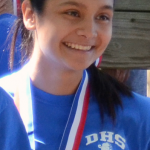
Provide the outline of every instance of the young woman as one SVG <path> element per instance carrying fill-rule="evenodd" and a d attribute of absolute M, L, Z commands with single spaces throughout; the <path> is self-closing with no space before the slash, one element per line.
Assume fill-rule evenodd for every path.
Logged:
<path fill-rule="evenodd" d="M 114 4 L 114 0 L 27 0 L 23 0 L 22 7 L 23 18 L 17 20 L 16 27 L 16 32 L 12 46 L 10 65 L 13 67 L 13 49 L 17 32 L 21 30 L 23 40 L 22 44 L 23 62 L 26 56 L 29 61 L 20 71 L 5 77 L 0 80 L 0 85 L 7 91 L 12 94 L 25 126 L 32 149 L 41 150 L 47 150 L 51 149 L 58 150 L 94 150 L 98 149 L 105 150 L 146 150 L 150 149 L 150 124 L 149 120 L 150 116 L 150 103 L 149 99 L 131 92 L 125 86 L 114 79 L 98 70 L 95 66 L 95 62 L 104 52 L 111 39 L 112 31 L 113 8 Z"/>

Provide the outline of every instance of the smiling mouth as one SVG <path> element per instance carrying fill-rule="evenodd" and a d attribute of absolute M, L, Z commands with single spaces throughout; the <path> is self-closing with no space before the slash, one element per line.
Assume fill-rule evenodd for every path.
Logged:
<path fill-rule="evenodd" d="M 94 46 L 85 46 L 77 44 L 69 43 L 64 43 L 67 47 L 78 50 L 87 51 L 92 50 L 90 49 Z"/>

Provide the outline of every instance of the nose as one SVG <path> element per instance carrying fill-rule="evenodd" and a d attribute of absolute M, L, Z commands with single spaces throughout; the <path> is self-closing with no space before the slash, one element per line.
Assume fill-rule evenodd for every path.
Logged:
<path fill-rule="evenodd" d="M 88 39 L 92 38 L 97 37 L 98 34 L 96 24 L 92 19 L 87 19 L 89 20 L 82 21 L 76 31 L 76 32 L 78 36 L 82 36 Z"/>

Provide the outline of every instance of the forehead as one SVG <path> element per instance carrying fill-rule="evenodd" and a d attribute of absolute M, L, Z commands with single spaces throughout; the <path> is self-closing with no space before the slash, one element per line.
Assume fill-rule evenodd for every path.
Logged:
<path fill-rule="evenodd" d="M 52 6 L 50 7 L 58 6 L 60 7 L 72 5 L 77 7 L 81 7 L 86 8 L 91 7 L 95 8 L 93 7 L 102 7 L 106 8 L 103 6 L 108 6 L 106 7 L 110 8 L 108 7 L 113 8 L 113 6 L 114 0 L 47 0 L 46 3 L 47 3 L 46 6 L 49 6 L 47 5 L 48 3 Z"/>

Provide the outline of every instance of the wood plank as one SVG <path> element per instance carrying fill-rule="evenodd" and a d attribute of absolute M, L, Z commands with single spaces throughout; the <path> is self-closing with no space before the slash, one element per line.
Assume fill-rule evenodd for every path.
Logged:
<path fill-rule="evenodd" d="M 9 13 L 13 14 L 13 5 L 12 0 L 0 0 L 0 15 L 4 13 Z"/>
<path fill-rule="evenodd" d="M 150 0 L 116 0 L 115 5 L 115 9 L 118 10 L 125 10 L 140 11 L 138 10 L 145 11 L 150 11 Z"/>
<path fill-rule="evenodd" d="M 113 32 L 113 36 L 112 40 L 104 54 L 104 55 L 101 67 L 106 68 L 150 68 L 150 13 L 146 13 L 116 12 L 115 15 L 114 19 Z"/>

